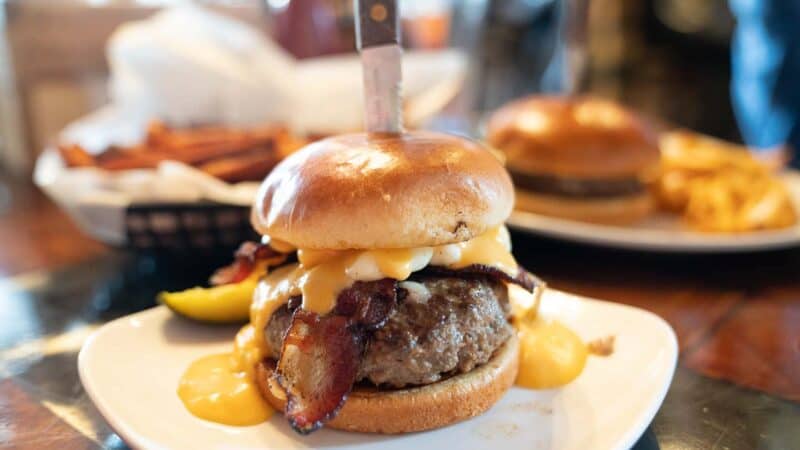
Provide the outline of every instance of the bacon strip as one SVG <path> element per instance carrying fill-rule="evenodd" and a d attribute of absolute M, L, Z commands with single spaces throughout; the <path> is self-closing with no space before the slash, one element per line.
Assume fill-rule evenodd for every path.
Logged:
<path fill-rule="evenodd" d="M 332 313 L 322 317 L 301 308 L 295 310 L 291 324 L 286 334 L 276 372 L 276 379 L 287 395 L 286 415 L 291 425 L 298 433 L 307 434 L 319 428 L 327 421 L 333 418 L 344 403 L 353 386 L 365 347 L 367 332 L 383 325 L 397 302 L 396 280 L 385 279 L 373 282 L 357 282 L 338 296 L 336 306 Z"/>
<path fill-rule="evenodd" d="M 339 294 L 336 306 L 330 314 L 322 317 L 298 307 L 294 310 L 292 322 L 285 336 L 276 371 L 276 380 L 286 393 L 287 399 L 285 414 L 293 428 L 300 434 L 308 434 L 320 428 L 327 421 L 335 417 L 352 389 L 365 348 L 369 332 L 383 326 L 397 303 L 398 297 L 397 281 L 390 278 L 372 282 L 357 282 Z M 483 265 L 473 265 L 457 270 L 431 266 L 425 270 L 436 275 L 461 277 L 489 277 L 516 284 L 532 292 L 536 286 L 543 282 L 522 268 L 513 277 L 494 267 Z"/>
<path fill-rule="evenodd" d="M 343 404 L 353 385 L 364 349 L 364 333 L 355 332 L 348 327 L 348 318 L 344 316 L 331 315 L 320 318 L 317 314 L 298 308 L 294 313 L 292 323 L 285 337 L 280 359 L 277 366 L 277 382 L 286 391 L 287 399 L 285 414 L 293 428 L 300 434 L 307 434 L 321 427 L 325 421 L 333 418 Z"/>
<path fill-rule="evenodd" d="M 486 276 L 494 278 L 510 283 L 517 284 L 532 293 L 537 286 L 545 286 L 544 282 L 520 266 L 516 275 L 513 277 L 498 268 L 486 265 L 476 264 L 459 269 L 451 269 L 439 266 L 430 266 L 425 269 L 426 272 L 442 276 L 465 277 L 473 277 Z"/>
<path fill-rule="evenodd" d="M 267 245 L 248 241 L 241 244 L 234 255 L 235 261 L 228 266 L 219 269 L 214 273 L 210 279 L 210 284 L 214 286 L 237 283 L 247 278 L 252 272 L 258 262 L 265 262 L 271 266 L 281 264 L 289 256 L 278 252 Z"/>
<path fill-rule="evenodd" d="M 355 282 L 351 288 L 345 290 L 338 296 L 334 314 L 349 317 L 351 323 L 359 326 L 367 330 L 373 330 L 383 326 L 397 302 L 397 296 L 396 281 L 388 278 L 372 282 Z"/>

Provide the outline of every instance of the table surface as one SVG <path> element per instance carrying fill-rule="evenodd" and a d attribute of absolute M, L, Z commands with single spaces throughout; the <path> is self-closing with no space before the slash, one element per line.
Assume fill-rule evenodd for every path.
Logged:
<path fill-rule="evenodd" d="M 656 255 L 579 246 L 514 233 L 515 253 L 521 263 L 559 289 L 636 306 L 658 313 L 674 327 L 680 343 L 680 364 L 664 404 L 635 449 L 800 449 L 800 323 L 800 249 L 738 255 Z M 111 319 L 152 306 L 155 292 L 165 289 L 176 289 L 202 282 L 216 262 L 226 259 L 225 252 L 189 258 L 178 255 L 133 255 L 98 244 L 85 237 L 40 193 L 27 183 L 0 177 L 0 398 L 0 448 L 41 449 L 126 448 L 89 401 L 78 380 L 76 358 L 83 339 L 99 325 Z"/>

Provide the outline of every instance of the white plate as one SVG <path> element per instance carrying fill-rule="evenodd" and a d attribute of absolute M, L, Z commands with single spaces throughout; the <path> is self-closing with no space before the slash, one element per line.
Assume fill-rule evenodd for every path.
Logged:
<path fill-rule="evenodd" d="M 518 230 L 571 241 L 636 250 L 672 252 L 735 252 L 764 250 L 790 247 L 800 245 L 800 223 L 786 229 L 761 231 L 733 234 L 721 234 L 693 232 L 682 225 L 679 215 L 664 213 L 658 213 L 642 222 L 629 226 L 613 226 L 593 224 L 550 217 L 523 211 L 515 211 L 507 221 L 508 225 Z M 784 179 L 794 200 L 796 210 L 800 211 L 800 172 L 794 171 L 785 175 Z"/>
<path fill-rule="evenodd" d="M 654 314 L 632 307 L 584 298 L 551 290 L 543 296 L 542 314 L 559 318 L 587 340 L 616 334 L 615 352 L 608 358 L 591 357 L 583 374 L 566 388 L 538 391 L 513 388 L 488 412 L 476 418 L 438 430 L 397 436 L 368 435 L 324 429 L 305 437 L 295 434 L 279 414 L 266 423 L 249 427 L 231 427 L 198 420 L 185 410 L 176 394 L 179 377 L 191 361 L 203 355 L 229 350 L 236 329 L 204 326 L 175 318 L 165 307 L 158 307 L 116 320 L 102 327 L 87 340 L 79 354 L 79 373 L 84 387 L 102 414 L 125 441 L 133 447 L 149 449 L 316 448 L 352 448 L 358 446 L 379 446 L 388 449 L 494 448 L 513 449 L 627 449 L 639 438 L 657 411 L 670 385 L 677 359 L 677 340 L 670 326 Z"/>

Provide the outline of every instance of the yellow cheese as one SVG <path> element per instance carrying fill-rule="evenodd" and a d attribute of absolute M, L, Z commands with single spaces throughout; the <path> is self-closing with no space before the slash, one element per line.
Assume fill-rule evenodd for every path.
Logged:
<path fill-rule="evenodd" d="M 499 226 L 471 240 L 456 244 L 460 249 L 460 259 L 449 266 L 456 269 L 475 264 L 492 266 L 496 267 L 512 276 L 515 276 L 518 266 L 511 252 L 510 237 L 508 231 L 505 226 Z"/>
<path fill-rule="evenodd" d="M 357 281 L 371 281 L 389 277 L 401 281 L 430 264 L 434 264 L 456 269 L 475 264 L 494 266 L 512 275 L 516 275 L 517 265 L 510 251 L 510 240 L 505 226 L 499 226 L 469 241 L 442 246 L 405 249 L 356 250 L 338 251 L 298 249 L 298 264 L 290 264 L 273 271 L 260 280 L 255 290 L 250 308 L 251 323 L 241 329 L 236 338 L 233 351 L 228 354 L 212 355 L 195 361 L 183 375 L 177 393 L 188 410 L 198 417 L 229 425 L 252 425 L 266 420 L 272 412 L 258 393 L 253 374 L 255 365 L 270 352 L 263 331 L 275 310 L 287 302 L 290 297 L 302 295 L 302 308 L 323 315 L 333 309 L 339 293 Z M 279 250 L 291 250 L 291 245 L 273 239 L 269 244 Z"/>
<path fill-rule="evenodd" d="M 270 315 L 292 295 L 303 295 L 303 308 L 324 315 L 334 307 L 337 295 L 356 281 L 371 281 L 383 278 L 405 280 L 413 273 L 432 263 L 456 269 L 475 264 L 494 266 L 512 275 L 516 274 L 517 264 L 510 252 L 510 240 L 507 229 L 500 225 L 469 241 L 441 246 L 405 249 L 353 250 L 342 251 L 298 249 L 299 264 L 277 270 L 260 283 L 266 286 L 257 290 L 251 313 L 251 321 L 256 325 L 258 315 Z"/>
<path fill-rule="evenodd" d="M 284 241 L 276 239 L 265 237 L 262 241 L 262 243 L 267 244 L 273 249 L 278 252 L 285 253 L 290 253 L 296 249 L 294 246 Z"/>
<path fill-rule="evenodd" d="M 263 331 L 275 310 L 287 302 L 290 297 L 302 294 L 298 281 L 303 273 L 298 264 L 289 264 L 271 272 L 259 282 L 254 291 L 250 311 L 250 320 L 253 327 L 257 331 L 254 338 L 256 347 L 260 350 L 260 357 L 268 354 L 269 350 L 266 346 L 266 342 L 263 336 Z"/>
<path fill-rule="evenodd" d="M 260 394 L 252 376 L 247 372 L 237 370 L 229 353 L 205 356 L 193 362 L 181 377 L 177 392 L 179 397 L 189 412 L 200 418 L 214 422 L 230 425 L 244 426 L 258 424 L 268 419 L 273 411 Z"/>
<path fill-rule="evenodd" d="M 190 413 L 207 420 L 232 425 L 252 425 L 266 420 L 273 412 L 258 393 L 253 372 L 255 365 L 271 352 L 264 336 L 264 330 L 274 311 L 294 296 L 302 295 L 302 308 L 323 315 L 333 309 L 339 293 L 357 281 L 371 281 L 389 277 L 401 281 L 430 264 L 456 269 L 478 264 L 496 267 L 513 276 L 518 268 L 512 255 L 509 234 L 504 226 L 499 226 L 469 241 L 435 247 L 396 249 L 336 251 L 298 249 L 298 263 L 284 266 L 263 277 L 256 288 L 250 310 L 251 323 L 242 328 L 236 337 L 233 351 L 228 354 L 213 355 L 194 361 L 181 378 L 177 393 Z M 520 368 L 517 384 L 532 388 L 552 388 L 568 383 L 580 374 L 584 367 L 588 353 L 586 345 L 571 330 L 557 322 L 537 318 L 538 298 L 512 284 L 509 292 L 521 341 Z M 275 241 L 271 243 L 283 248 L 291 248 L 288 244 Z"/>
<path fill-rule="evenodd" d="M 302 293 L 302 308 L 322 315 L 326 314 L 335 306 L 336 298 L 341 291 L 347 288 L 355 281 L 346 275 L 346 269 L 352 263 L 354 255 L 345 253 L 307 270 L 299 279 L 300 288 Z"/>
<path fill-rule="evenodd" d="M 533 389 L 546 389 L 558 387 L 568 384 L 580 375 L 585 366 L 588 355 L 588 349 L 584 342 L 570 329 L 558 321 L 538 318 L 532 321 L 524 321 L 517 324 L 520 338 L 520 360 L 519 371 L 516 384 Z"/>
<path fill-rule="evenodd" d="M 510 252 L 510 239 L 507 229 L 501 225 L 469 241 L 441 246 L 403 249 L 351 250 L 342 251 L 299 249 L 297 253 L 299 263 L 286 266 L 272 272 L 261 281 L 255 292 L 251 310 L 251 322 L 255 330 L 264 330 L 272 314 L 292 296 L 302 295 L 302 308 L 323 315 L 333 309 L 339 293 L 357 281 L 371 281 L 388 278 L 401 281 L 430 264 L 457 269 L 476 264 L 494 266 L 512 275 L 516 274 L 517 264 Z M 258 332 L 255 337 L 261 356 L 270 353 L 262 333 Z"/>

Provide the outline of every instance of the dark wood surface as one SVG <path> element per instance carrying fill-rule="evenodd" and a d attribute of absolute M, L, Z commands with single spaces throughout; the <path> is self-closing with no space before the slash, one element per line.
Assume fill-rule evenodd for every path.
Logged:
<path fill-rule="evenodd" d="M 532 268 L 554 287 L 592 297 L 628 304 L 652 311 L 667 320 L 675 329 L 679 342 L 680 364 L 705 376 L 720 379 L 795 401 L 800 400 L 800 250 L 736 255 L 649 255 L 565 246 L 548 243 L 539 245 L 559 255 L 545 257 Z"/>
<path fill-rule="evenodd" d="M 28 182 L 0 176 L 0 275 L 13 275 L 39 269 L 50 269 L 70 264 L 101 254 L 106 251 L 106 247 L 83 235 L 71 221 L 48 199 Z"/>
<path fill-rule="evenodd" d="M 513 233 L 517 259 L 556 288 L 648 309 L 666 319 L 675 328 L 680 344 L 680 366 L 664 406 L 636 448 L 770 448 L 800 448 L 800 358 L 800 249 L 741 255 L 657 255 L 586 247 Z M 77 319 L 89 329 L 112 318 L 151 306 L 154 293 L 161 289 L 184 287 L 203 279 L 217 261 L 196 262 L 189 268 L 164 255 L 137 256 L 109 248 L 86 237 L 49 201 L 29 184 L 0 177 L 0 317 L 4 326 L 0 335 L 0 448 L 125 448 L 85 397 L 77 379 L 75 358 L 83 336 Z"/>

